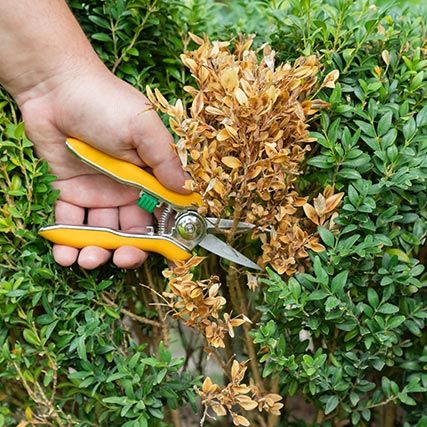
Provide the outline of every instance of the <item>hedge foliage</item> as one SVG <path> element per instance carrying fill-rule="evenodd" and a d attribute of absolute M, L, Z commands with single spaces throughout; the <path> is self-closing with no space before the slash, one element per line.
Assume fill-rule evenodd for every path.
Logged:
<path fill-rule="evenodd" d="M 276 374 L 280 376 L 286 396 L 301 393 L 317 407 L 316 423 L 342 419 L 357 424 L 372 421 L 374 409 L 384 407 L 376 416 L 386 425 L 395 425 L 394 403 L 399 402 L 407 411 L 406 422 L 417 422 L 427 410 L 420 399 L 427 386 L 425 321 L 427 314 L 425 295 L 425 244 L 427 232 L 427 73 L 425 20 L 407 13 L 401 16 L 387 8 L 343 1 L 333 5 L 322 2 L 311 2 L 308 7 L 292 7 L 279 17 L 282 27 L 273 37 L 273 46 L 284 60 L 304 54 L 321 52 L 325 72 L 337 68 L 340 72 L 339 82 L 331 93 L 323 97 L 332 105 L 312 128 L 317 141 L 301 184 L 315 193 L 320 185 L 331 184 L 346 194 L 336 222 L 340 230 L 337 235 L 319 226 L 319 232 L 327 251 L 313 257 L 313 272 L 285 280 L 271 272 L 266 284 L 264 303 L 261 307 L 263 324 L 255 334 L 255 341 L 265 348 L 264 375 Z M 301 341 L 302 331 L 307 332 Z"/>
<path fill-rule="evenodd" d="M 322 75 L 336 68 L 341 73 L 335 88 L 322 90 L 318 95 L 331 105 L 312 121 L 311 128 L 317 139 L 298 185 L 304 194 L 317 195 L 328 184 L 345 193 L 334 233 L 320 226 L 319 233 L 327 251 L 312 255 L 312 270 L 289 279 L 270 270 L 256 292 L 247 291 L 251 307 L 259 313 L 252 332 L 263 376 L 288 400 L 280 419 L 270 419 L 271 425 L 341 425 L 422 426 L 427 424 L 427 340 L 425 332 L 426 305 L 427 167 L 427 73 L 425 12 L 344 0 L 266 1 L 218 3 L 208 0 L 182 2 L 162 0 L 89 0 L 69 2 L 101 58 L 115 73 L 142 90 L 146 84 L 158 85 L 169 100 L 183 96 L 183 87 L 192 80 L 179 59 L 180 52 L 191 46 L 187 31 L 228 39 L 238 32 L 257 33 L 256 44 L 271 43 L 281 61 L 292 61 L 302 55 L 318 55 L 323 65 Z M 57 195 L 49 186 L 53 179 L 45 163 L 35 158 L 14 103 L 3 90 L 0 94 L 0 350 L 0 426 L 33 425 L 40 419 L 43 425 L 118 426 L 177 426 L 177 408 L 185 421 L 193 418 L 187 404 L 200 413 L 194 389 L 209 365 L 188 366 L 188 358 L 177 357 L 177 324 L 171 324 L 172 335 L 165 334 L 163 309 L 141 283 L 163 291 L 161 272 L 165 265 L 161 258 L 153 256 L 149 264 L 135 272 L 120 271 L 108 266 L 93 272 L 60 268 L 53 261 L 48 244 L 37 237 L 37 229 L 52 219 L 52 205 Z M 304 415 L 291 409 L 295 400 L 304 400 L 310 404 Z M 234 348 L 245 359 L 238 334 Z"/>

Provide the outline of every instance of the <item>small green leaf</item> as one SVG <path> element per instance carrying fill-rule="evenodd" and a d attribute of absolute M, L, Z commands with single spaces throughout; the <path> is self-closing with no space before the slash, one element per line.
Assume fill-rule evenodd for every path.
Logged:
<path fill-rule="evenodd" d="M 415 134 L 416 130 L 416 123 L 414 119 L 415 118 L 411 118 L 404 124 L 403 129 L 403 134 L 405 138 L 406 141 L 408 141 L 412 139 Z"/>
<path fill-rule="evenodd" d="M 325 411 L 325 415 L 327 415 L 334 411 L 338 405 L 339 404 L 339 400 L 337 396 L 334 395 L 329 397 L 326 403 Z"/>
<path fill-rule="evenodd" d="M 103 402 L 106 403 L 116 404 L 121 405 L 125 405 L 129 404 L 129 399 L 125 396 L 113 396 L 111 397 L 107 397 L 102 399 Z"/>
<path fill-rule="evenodd" d="M 96 40 L 106 42 L 111 42 L 114 40 L 108 34 L 104 33 L 94 33 L 96 34 L 92 34 L 91 37 Z"/>
<path fill-rule="evenodd" d="M 427 106 L 424 106 L 418 113 L 416 119 L 416 123 L 418 127 L 423 127 L 427 125 Z"/>
<path fill-rule="evenodd" d="M 355 120 L 355 124 L 361 129 L 363 133 L 370 137 L 374 138 L 377 136 L 375 130 L 375 128 L 369 123 L 364 122 L 359 120 Z"/>
<path fill-rule="evenodd" d="M 327 273 L 322 267 L 320 259 L 317 255 L 314 261 L 314 270 L 317 278 L 321 284 L 327 285 L 329 280 L 329 277 Z"/>
<path fill-rule="evenodd" d="M 120 314 L 119 312 L 115 310 L 110 307 L 106 306 L 104 306 L 104 309 L 107 314 L 111 317 L 116 319 L 120 319 Z"/>
<path fill-rule="evenodd" d="M 406 405 L 413 406 L 414 406 L 417 404 L 415 400 L 412 397 L 408 396 L 408 394 L 404 392 L 405 393 L 400 393 L 399 396 L 398 395 L 400 401 Z"/>
<path fill-rule="evenodd" d="M 348 270 L 344 270 L 337 275 L 332 279 L 331 285 L 331 289 L 333 293 L 340 295 L 342 294 L 348 278 Z"/>
<path fill-rule="evenodd" d="M 323 242 L 329 247 L 334 247 L 335 239 L 334 235 L 327 229 L 325 227 L 319 226 L 318 227 L 318 232 Z"/>
<path fill-rule="evenodd" d="M 86 346 L 85 342 L 85 338 L 84 336 L 80 336 L 77 343 L 77 352 L 80 358 L 84 360 L 87 360 Z"/>
<path fill-rule="evenodd" d="M 332 310 L 338 306 L 340 304 L 340 300 L 333 296 L 331 296 L 327 298 L 325 305 L 325 310 L 328 312 Z"/>
<path fill-rule="evenodd" d="M 353 407 L 356 406 L 360 399 L 360 397 L 357 393 L 353 392 L 351 392 L 349 398 L 350 396 L 350 400 Z"/>
<path fill-rule="evenodd" d="M 387 113 L 383 115 L 378 123 L 377 130 L 378 135 L 382 136 L 386 134 L 390 128 L 392 123 L 393 113 L 391 112 L 387 112 Z"/>
<path fill-rule="evenodd" d="M 375 309 L 378 307 L 379 301 L 378 293 L 372 288 L 369 288 L 367 294 L 368 300 L 370 305 Z"/>
<path fill-rule="evenodd" d="M 39 340 L 33 331 L 29 329 L 24 329 L 23 334 L 24 338 L 28 343 L 36 346 L 40 345 L 40 341 Z"/>
<path fill-rule="evenodd" d="M 315 290 L 309 294 L 307 299 L 310 301 L 312 301 L 321 300 L 325 298 L 330 294 L 325 291 L 321 290 Z"/>
<path fill-rule="evenodd" d="M 378 312 L 385 314 L 393 314 L 399 312 L 399 308 L 398 307 L 394 305 L 389 303 L 384 303 L 386 304 L 382 304 L 378 310 Z"/>

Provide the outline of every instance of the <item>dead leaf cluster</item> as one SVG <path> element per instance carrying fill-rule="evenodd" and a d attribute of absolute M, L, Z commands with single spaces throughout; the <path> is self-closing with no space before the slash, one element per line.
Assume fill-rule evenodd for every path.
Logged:
<path fill-rule="evenodd" d="M 168 279 L 169 290 L 162 293 L 163 297 L 168 301 L 168 306 L 171 310 L 174 318 L 180 319 L 186 325 L 201 332 L 205 338 L 208 346 L 213 348 L 225 348 L 224 338 L 226 334 L 234 338 L 234 328 L 251 321 L 246 316 L 242 315 L 233 317 L 228 313 L 222 313 L 226 302 L 225 298 L 219 295 L 220 284 L 218 276 L 212 276 L 208 279 L 204 280 L 194 280 L 193 275 L 189 270 L 203 262 L 204 257 L 194 257 L 186 262 L 179 263 L 173 268 L 163 272 L 164 276 Z M 211 350 L 207 347 L 207 351 Z"/>
<path fill-rule="evenodd" d="M 321 85 L 317 81 L 320 64 L 315 56 L 301 57 L 292 64 L 275 65 L 275 53 L 266 45 L 259 51 L 252 49 L 252 38 L 239 38 L 233 45 L 229 42 L 211 41 L 192 35 L 199 48 L 181 55 L 182 62 L 188 67 L 195 79 L 195 87 L 184 87 L 193 99 L 188 112 L 180 99 L 171 106 L 158 90 L 152 91 L 148 86 L 147 94 L 154 107 L 168 115 L 171 128 L 179 138 L 176 148 L 182 163 L 194 180 L 187 182 L 189 188 L 202 194 L 206 203 L 202 211 L 217 217 L 233 218 L 235 225 L 240 221 L 252 222 L 260 228 L 254 230 L 253 237 L 262 239 L 263 253 L 259 262 L 263 265 L 269 264 L 280 273 L 293 274 L 301 268 L 308 256 L 307 249 L 318 251 L 325 249 L 319 243 L 312 223 L 304 218 L 303 207 L 305 212 L 309 210 L 306 197 L 301 197 L 296 190 L 295 182 L 302 171 L 302 163 L 314 139 L 309 136 L 307 120 L 328 103 L 311 97 Z M 336 70 L 327 75 L 323 87 L 333 87 L 338 75 Z"/>
<path fill-rule="evenodd" d="M 327 185 L 322 193 L 313 199 L 313 205 L 306 203 L 303 205 L 303 209 L 308 219 L 315 224 L 324 226 L 327 221 L 329 222 L 329 228 L 333 228 L 334 224 L 334 220 L 339 214 L 335 211 L 340 204 L 344 195 L 343 192 L 334 194 L 333 187 Z"/>
<path fill-rule="evenodd" d="M 218 385 L 213 383 L 210 377 L 206 377 L 201 390 L 197 390 L 206 409 L 211 408 L 214 413 L 218 416 L 224 416 L 229 412 L 235 426 L 249 426 L 250 424 L 247 418 L 239 414 L 240 410 L 251 411 L 256 409 L 275 415 L 280 415 L 280 410 L 284 405 L 279 401 L 283 399 L 280 395 L 272 393 L 262 395 L 257 386 L 252 383 L 248 385 L 242 383 L 247 368 L 245 363 L 240 363 L 234 359 L 231 370 L 231 381 L 224 388 Z"/>

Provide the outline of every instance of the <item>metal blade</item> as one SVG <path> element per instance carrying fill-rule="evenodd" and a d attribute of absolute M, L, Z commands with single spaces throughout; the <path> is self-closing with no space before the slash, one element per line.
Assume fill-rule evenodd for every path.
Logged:
<path fill-rule="evenodd" d="M 250 260 L 245 256 L 215 236 L 211 234 L 207 234 L 198 244 L 205 249 L 219 256 L 246 267 L 258 270 L 262 270 L 259 266 Z"/>
<path fill-rule="evenodd" d="M 207 229 L 231 229 L 233 224 L 233 220 L 227 219 L 207 217 L 206 219 L 205 217 L 207 224 Z M 250 230 L 256 227 L 255 225 L 247 222 L 239 222 L 236 229 L 239 230 Z"/>

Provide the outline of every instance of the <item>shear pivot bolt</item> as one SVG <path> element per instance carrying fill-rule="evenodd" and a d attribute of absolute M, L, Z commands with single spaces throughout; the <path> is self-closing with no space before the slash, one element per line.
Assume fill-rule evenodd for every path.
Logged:
<path fill-rule="evenodd" d="M 196 240 L 201 237 L 205 230 L 205 226 L 204 221 L 197 213 L 187 213 L 178 218 L 176 224 L 176 228 L 179 234 L 183 239 L 190 240 Z"/>

